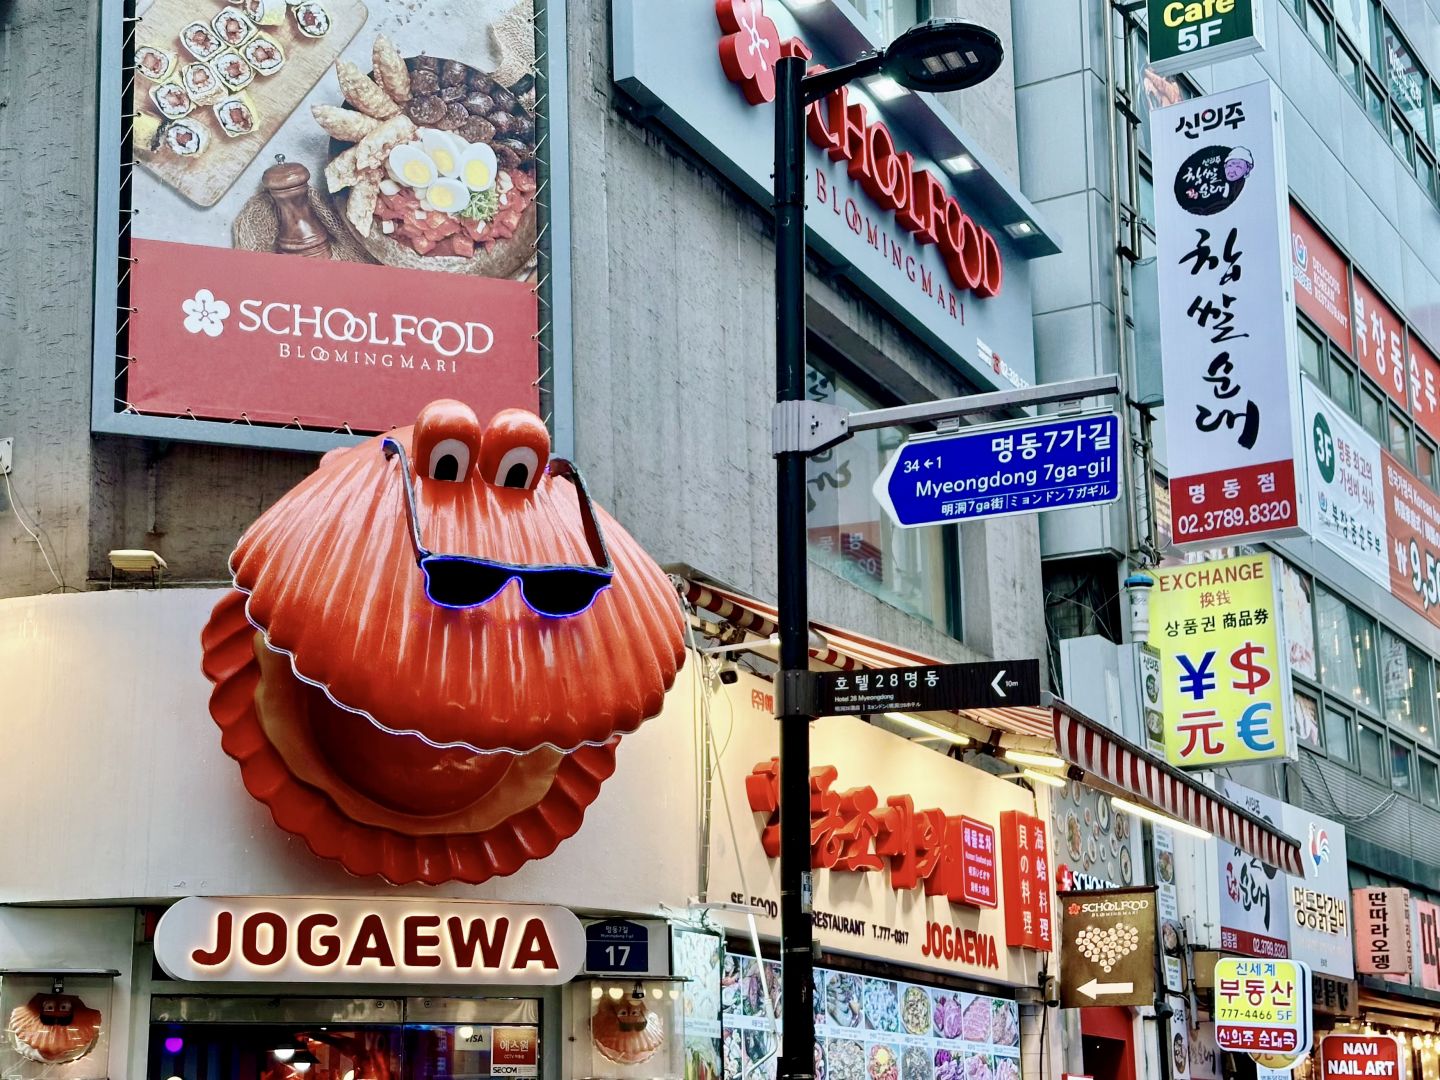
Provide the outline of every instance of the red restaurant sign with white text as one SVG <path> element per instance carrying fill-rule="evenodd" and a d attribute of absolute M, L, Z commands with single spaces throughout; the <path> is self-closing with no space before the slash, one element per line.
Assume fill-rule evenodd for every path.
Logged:
<path fill-rule="evenodd" d="M 1440 625 L 1440 497 L 1423 485 L 1388 452 L 1382 449 L 1381 454 L 1391 592 L 1434 624 Z"/>
<path fill-rule="evenodd" d="M 1007 811 L 1001 814 L 1001 835 L 1005 896 L 1006 940 L 1008 945 L 1049 952 L 1053 945 L 1051 895 L 1050 854 L 1044 822 L 1039 818 L 1016 811 Z"/>
<path fill-rule="evenodd" d="M 1418 425 L 1435 439 L 1440 440 L 1440 362 L 1412 333 L 1409 337 L 1409 376 L 1413 415 Z"/>
<path fill-rule="evenodd" d="M 1345 260 L 1300 210 L 1292 204 L 1290 208 L 1291 252 L 1296 302 L 1299 308 L 1314 319 L 1335 342 L 1348 353 L 1351 349 L 1351 309 Z"/>
<path fill-rule="evenodd" d="M 1353 279 L 1353 307 L 1355 327 L 1355 355 L 1362 368 L 1378 382 L 1391 398 L 1403 408 L 1408 406 L 1405 365 L 1405 329 L 1401 320 L 1357 272 Z"/>
<path fill-rule="evenodd" d="M 140 411 L 371 432 L 412 422 L 422 406 L 438 398 L 456 398 L 472 404 L 483 421 L 506 406 L 538 410 L 536 343 L 537 305 L 530 283 L 405 269 L 139 239 L 133 240 L 136 309 L 131 318 L 127 400 Z"/>

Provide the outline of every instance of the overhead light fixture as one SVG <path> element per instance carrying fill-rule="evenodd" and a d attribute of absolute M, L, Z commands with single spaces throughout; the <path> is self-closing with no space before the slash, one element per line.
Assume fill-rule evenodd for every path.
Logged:
<path fill-rule="evenodd" d="M 318 1064 L 318 1058 L 307 1049 L 299 1049 L 294 1054 L 289 1063 L 291 1068 L 301 1074 L 308 1072 L 312 1066 Z"/>
<path fill-rule="evenodd" d="M 960 746 L 969 745 L 971 741 L 969 737 L 957 732 L 926 721 L 896 712 L 885 712 L 883 716 L 893 722 L 929 736 Z"/>
<path fill-rule="evenodd" d="M 959 20 L 933 19 L 907 29 L 883 51 L 881 69 L 899 84 L 910 89 L 935 92 L 954 91 L 974 86 L 993 75 L 1000 67 L 1004 57 L 1003 44 L 995 33 L 980 25 Z"/>
<path fill-rule="evenodd" d="M 1034 766 L 1044 768 L 1064 768 L 1067 763 L 1062 759 L 1053 755 L 1013 749 L 1006 749 L 1003 756 L 1006 760 L 1016 764 Z"/>
<path fill-rule="evenodd" d="M 943 159 L 938 163 L 945 169 L 953 174 L 963 174 L 978 169 L 978 164 L 972 155 L 967 152 L 963 152 Z"/>
<path fill-rule="evenodd" d="M 1018 239 L 1032 235 L 1037 232 L 1036 228 L 1031 222 L 1022 220 L 1005 226 L 1006 232 L 1013 238 Z"/>
<path fill-rule="evenodd" d="M 1068 783 L 1065 779 L 1030 768 L 1024 768 L 1021 773 L 1025 778 L 1055 788 L 1063 788 Z"/>
<path fill-rule="evenodd" d="M 296 1055 L 296 1048 L 295 1046 L 275 1048 L 272 1052 L 272 1056 L 278 1061 L 283 1062 L 289 1062 Z"/>
<path fill-rule="evenodd" d="M 1112 795 L 1110 799 L 1112 806 L 1116 809 L 1136 816 L 1151 822 L 1201 840 L 1209 840 L 1213 838 L 1212 834 L 1206 830 L 1168 815 L 1122 798 Z"/>
<path fill-rule="evenodd" d="M 886 75 L 881 75 L 865 80 L 865 86 L 870 93 L 878 102 L 886 102 L 895 100 L 907 94 L 907 89 L 894 79 Z"/>
<path fill-rule="evenodd" d="M 153 551 L 144 549 L 118 549 L 109 551 L 109 564 L 116 570 L 135 572 L 148 572 L 165 569 L 168 565 L 162 556 Z"/>

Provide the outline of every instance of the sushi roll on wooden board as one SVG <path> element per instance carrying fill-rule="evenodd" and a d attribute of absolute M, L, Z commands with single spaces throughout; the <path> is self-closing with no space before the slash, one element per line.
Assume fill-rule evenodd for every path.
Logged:
<path fill-rule="evenodd" d="M 185 88 L 179 81 L 172 81 L 155 86 L 151 92 L 151 98 L 156 108 L 165 119 L 174 120 L 188 115 L 194 108 L 194 103 Z"/>
<path fill-rule="evenodd" d="M 137 42 L 152 51 L 135 50 L 136 67 L 147 64 L 139 80 L 144 92 L 135 111 L 155 121 L 132 140 L 138 165 L 199 207 L 215 206 L 285 124 L 369 18 L 365 0 L 220 0 L 197 6 L 194 0 L 152 0 L 136 30 Z M 201 73 L 201 63 L 219 80 L 218 93 Z M 165 110 L 151 92 L 167 85 Z M 166 138 L 182 118 L 194 126 L 174 129 L 177 145 Z"/>

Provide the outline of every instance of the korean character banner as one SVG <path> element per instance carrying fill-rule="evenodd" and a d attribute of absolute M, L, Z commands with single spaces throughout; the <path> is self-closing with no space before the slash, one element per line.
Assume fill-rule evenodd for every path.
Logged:
<path fill-rule="evenodd" d="M 1300 530 L 1303 487 L 1297 483 L 1299 387 L 1287 193 L 1277 96 L 1268 81 L 1180 103 L 1153 113 L 1161 339 L 1174 537 L 1176 545 L 1208 545 L 1241 537 L 1296 535 Z"/>
<path fill-rule="evenodd" d="M 1284 758 L 1293 754 L 1291 686 L 1283 628 L 1276 614 L 1280 609 L 1274 558 L 1266 554 L 1159 569 L 1151 607 L 1162 664 L 1165 758 L 1173 765 L 1192 768 Z"/>

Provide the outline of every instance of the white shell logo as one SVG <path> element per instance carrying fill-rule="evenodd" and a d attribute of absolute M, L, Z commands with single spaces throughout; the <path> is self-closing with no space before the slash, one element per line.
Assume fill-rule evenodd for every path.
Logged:
<path fill-rule="evenodd" d="M 202 333 L 211 337 L 216 337 L 222 332 L 224 320 L 230 315 L 230 305 L 224 301 L 216 299 L 209 289 L 199 289 L 193 299 L 182 301 L 182 309 L 185 313 L 184 326 L 186 331 L 193 334 Z"/>

